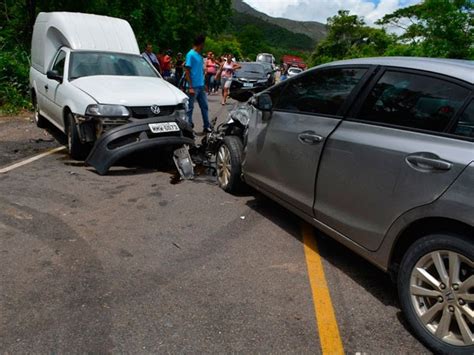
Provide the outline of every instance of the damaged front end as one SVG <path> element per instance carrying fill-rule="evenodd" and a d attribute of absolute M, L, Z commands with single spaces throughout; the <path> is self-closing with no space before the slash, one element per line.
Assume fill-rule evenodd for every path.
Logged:
<path fill-rule="evenodd" d="M 176 151 L 173 156 L 180 173 L 186 172 L 183 178 L 193 178 L 192 167 L 187 163 L 185 153 L 189 147 L 194 145 L 194 134 L 191 127 L 184 119 L 184 108 L 179 105 L 172 110 L 166 109 L 160 112 L 160 108 L 154 107 L 132 108 L 123 112 L 123 116 L 118 109 L 107 117 L 101 117 L 89 109 L 84 117 L 75 116 L 79 135 L 82 142 L 94 144 L 91 152 L 86 160 L 87 164 L 93 166 L 100 175 L 105 175 L 112 165 L 121 159 L 133 153 L 163 147 Z M 131 118 L 129 111 L 133 114 Z"/>

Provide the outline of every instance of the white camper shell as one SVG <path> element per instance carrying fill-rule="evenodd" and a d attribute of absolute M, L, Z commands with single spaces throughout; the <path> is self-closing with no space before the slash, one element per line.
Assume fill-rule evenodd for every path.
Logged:
<path fill-rule="evenodd" d="M 134 54 L 139 54 L 139 48 L 133 31 L 129 23 L 122 19 L 96 15 L 77 13 L 59 12 L 45 13 L 43 12 L 38 15 L 34 26 L 31 55 L 32 57 L 32 66 L 40 72 L 45 74 L 55 55 L 58 49 L 64 46 L 73 50 L 88 50 L 105 51 Z"/>
<path fill-rule="evenodd" d="M 73 158 L 82 159 L 88 156 L 94 146 L 91 155 L 96 154 L 89 160 L 101 165 L 105 159 L 108 163 L 103 165 L 101 171 L 105 171 L 118 158 L 135 150 L 166 144 L 192 144 L 192 129 L 187 130 L 186 113 L 188 105 L 188 98 L 182 91 L 163 79 L 153 66 L 141 56 L 134 32 L 127 21 L 110 17 L 79 13 L 54 12 L 39 14 L 35 22 L 32 40 L 32 65 L 30 69 L 30 83 L 32 99 L 35 110 L 35 120 L 38 126 L 43 127 L 49 122 L 67 134 L 69 152 Z M 96 147 L 104 145 L 96 143 L 110 132 L 107 144 L 115 147 L 114 151 L 101 151 Z M 133 142 L 133 145 L 116 146 L 114 140 L 121 142 Z M 139 135 L 140 139 L 134 137 L 127 140 L 126 134 Z M 128 126 L 119 132 L 113 130 L 124 125 Z M 183 140 L 183 129 L 187 136 Z M 165 132 L 167 140 L 161 138 Z"/>

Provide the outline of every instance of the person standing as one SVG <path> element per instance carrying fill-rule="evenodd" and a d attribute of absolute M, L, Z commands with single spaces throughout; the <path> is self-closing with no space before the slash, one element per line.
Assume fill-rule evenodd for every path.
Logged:
<path fill-rule="evenodd" d="M 199 34 L 193 42 L 193 48 L 187 53 L 185 63 L 185 74 L 189 89 L 189 106 L 187 114 L 188 121 L 194 128 L 193 119 L 194 102 L 197 101 L 201 110 L 203 122 L 203 129 L 204 133 L 212 132 L 208 116 L 208 106 L 207 95 L 205 91 L 204 68 L 204 61 L 201 53 L 203 49 L 205 41 L 205 36 Z"/>
<path fill-rule="evenodd" d="M 144 58 L 161 74 L 161 69 L 159 61 L 157 57 L 153 52 L 153 47 L 151 43 L 147 43 L 145 50 L 141 55 Z"/>
<path fill-rule="evenodd" d="M 221 65 L 220 71 L 218 75 L 221 79 L 222 94 L 222 98 L 221 105 L 225 105 L 228 97 L 232 81 L 233 76 L 235 71 L 241 68 L 241 66 L 233 61 L 233 58 L 231 54 L 226 55 L 226 61 Z"/>
<path fill-rule="evenodd" d="M 214 92 L 215 88 L 215 77 L 217 73 L 217 64 L 215 60 L 213 52 L 209 52 L 206 60 L 205 69 L 205 78 L 206 90 L 209 95 Z"/>
<path fill-rule="evenodd" d="M 183 72 L 184 64 L 183 56 L 181 52 L 180 51 L 177 55 L 175 63 L 175 77 L 178 83 L 180 82 L 183 76 Z"/>
<path fill-rule="evenodd" d="M 161 70 L 162 68 L 163 77 L 166 79 L 171 77 L 171 65 L 172 59 L 171 54 L 172 56 L 172 51 L 169 49 L 163 57 L 162 59 Z"/>

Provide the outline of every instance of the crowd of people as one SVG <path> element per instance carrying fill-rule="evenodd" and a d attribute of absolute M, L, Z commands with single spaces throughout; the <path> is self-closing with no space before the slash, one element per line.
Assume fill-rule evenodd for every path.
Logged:
<path fill-rule="evenodd" d="M 214 52 L 207 52 L 204 58 L 202 53 L 205 41 L 205 37 L 201 35 L 196 38 L 193 43 L 193 47 L 184 57 L 182 53 L 178 53 L 173 58 L 173 51 L 170 49 L 163 53 L 154 53 L 152 44 L 148 42 L 142 55 L 161 75 L 164 79 L 174 84 L 187 93 L 190 99 L 188 113 L 187 117 L 190 124 L 194 127 L 192 116 L 195 101 L 199 103 L 203 118 L 204 133 L 210 132 L 212 128 L 209 121 L 208 114 L 207 96 L 218 94 L 220 89 L 222 94 L 221 104 L 226 105 L 233 76 L 236 70 L 240 69 L 240 65 L 236 61 L 232 54 L 228 53 L 217 57 Z"/>
<path fill-rule="evenodd" d="M 222 94 L 222 104 L 224 105 L 228 97 L 230 82 L 235 71 L 240 68 L 232 54 L 227 53 L 217 57 L 212 51 L 206 53 L 203 67 L 205 78 L 205 88 L 208 95 L 218 94 L 220 89 Z M 161 75 L 165 79 L 173 83 L 188 93 L 188 84 L 187 84 L 184 70 L 185 64 L 185 59 L 182 53 L 178 52 L 174 58 L 172 49 L 168 49 L 165 53 L 154 53 L 152 44 L 147 44 L 142 56 L 152 64 Z"/>

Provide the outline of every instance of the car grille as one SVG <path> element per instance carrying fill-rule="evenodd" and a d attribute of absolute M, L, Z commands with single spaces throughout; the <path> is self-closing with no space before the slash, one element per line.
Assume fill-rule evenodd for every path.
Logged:
<path fill-rule="evenodd" d="M 158 114 L 153 113 L 151 109 L 151 106 L 143 106 L 141 107 L 130 107 L 131 115 L 134 118 L 143 119 L 147 118 L 165 116 L 172 115 L 177 108 L 179 107 L 175 106 L 159 106 L 160 108 L 160 113 Z"/>

